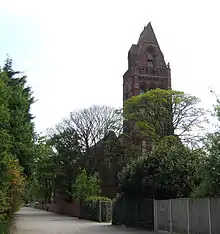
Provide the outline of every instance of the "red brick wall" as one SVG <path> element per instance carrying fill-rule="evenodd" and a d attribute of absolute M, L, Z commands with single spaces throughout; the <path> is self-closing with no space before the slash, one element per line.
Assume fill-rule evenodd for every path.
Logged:
<path fill-rule="evenodd" d="M 79 217 L 80 213 L 80 202 L 76 200 L 71 203 L 68 203 L 64 201 L 58 203 L 54 203 L 50 204 L 49 211 L 54 212 L 60 214 L 73 216 L 75 217 Z"/>
<path fill-rule="evenodd" d="M 68 215 L 75 217 L 79 217 L 80 213 L 80 202 L 76 200 L 71 203 L 68 203 L 64 201 L 60 201 L 56 203 L 51 203 L 49 206 L 49 211 L 59 214 Z M 46 210 L 46 205 L 39 203 L 36 206 L 36 208 L 42 209 Z"/>

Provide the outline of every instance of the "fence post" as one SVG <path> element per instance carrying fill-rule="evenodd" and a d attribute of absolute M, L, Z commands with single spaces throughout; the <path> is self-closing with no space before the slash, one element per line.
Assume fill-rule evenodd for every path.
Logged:
<path fill-rule="evenodd" d="M 99 199 L 99 222 L 103 221 L 102 220 L 102 212 L 101 201 Z"/>
<path fill-rule="evenodd" d="M 113 218 L 114 206 L 113 201 L 111 201 L 111 219 L 113 223 Z"/>
<path fill-rule="evenodd" d="M 172 199 L 170 199 L 169 202 L 169 210 L 170 218 L 169 216 L 170 222 L 170 233 L 172 234 L 173 233 L 172 228 Z"/>
<path fill-rule="evenodd" d="M 189 205 L 189 199 L 188 198 L 186 199 L 187 205 L 187 230 L 188 234 L 190 234 L 190 218 Z"/>
<path fill-rule="evenodd" d="M 136 227 L 138 227 L 138 223 L 139 219 L 138 214 L 138 203 L 136 200 L 135 205 L 135 220 L 136 218 L 135 223 Z"/>
<path fill-rule="evenodd" d="M 212 224 L 211 220 L 212 222 L 211 217 L 211 212 L 210 203 L 210 199 L 209 197 L 207 203 L 208 201 L 208 213 L 209 227 L 209 234 L 212 234 Z"/>
<path fill-rule="evenodd" d="M 154 213 L 154 232 L 158 232 L 158 221 L 157 206 L 157 200 L 153 199 Z"/>

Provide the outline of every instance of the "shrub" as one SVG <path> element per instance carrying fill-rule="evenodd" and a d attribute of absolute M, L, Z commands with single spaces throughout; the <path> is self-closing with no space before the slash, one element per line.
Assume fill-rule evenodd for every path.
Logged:
<path fill-rule="evenodd" d="M 186 147 L 175 137 L 167 137 L 163 139 L 153 148 L 152 152 L 144 156 L 141 156 L 126 167 L 125 167 L 120 175 L 120 180 L 119 187 L 121 192 L 128 197 L 141 197 L 161 199 L 189 196 L 194 188 L 196 183 L 201 152 L 191 150 Z"/>
<path fill-rule="evenodd" d="M 74 191 L 75 198 L 82 200 L 84 200 L 88 198 L 88 197 L 97 196 L 99 195 L 101 191 L 100 186 L 101 181 L 100 180 L 98 174 L 91 175 L 87 175 L 87 173 L 85 169 L 83 169 L 81 173 L 77 176 L 74 187 Z"/>
<path fill-rule="evenodd" d="M 97 196 L 91 196 L 93 197 L 89 197 L 85 200 L 88 201 L 102 201 L 105 202 L 103 201 L 109 202 L 113 201 L 111 199 L 107 197 Z"/>
<path fill-rule="evenodd" d="M 7 223 L 0 223 L 0 233 L 2 234 L 6 234 L 11 233 L 9 231 L 10 227 L 11 226 Z"/>
<path fill-rule="evenodd" d="M 10 208 L 9 212 L 12 213 L 16 212 L 19 209 L 22 202 L 22 196 L 24 192 L 24 190 L 25 182 L 24 184 L 25 179 L 22 173 L 22 168 L 21 168 L 17 159 L 12 159 L 10 160 L 9 161 L 8 167 L 9 183 L 10 183 L 9 190 L 9 200 Z"/>
<path fill-rule="evenodd" d="M 0 165 L 1 169 L 2 169 L 0 177 L 1 178 L 0 185 L 0 223 L 2 224 L 7 223 L 13 213 L 18 210 L 22 202 L 22 197 L 24 185 L 24 178 L 22 174 L 22 170 L 20 166 L 19 165 L 18 160 L 14 159 L 6 154 L 1 154 L 1 158 Z M 2 173 L 3 171 L 3 167 L 4 169 L 4 173 Z"/>
<path fill-rule="evenodd" d="M 112 202 L 110 198 L 104 197 L 100 197 L 96 196 L 98 197 L 90 197 L 85 200 L 86 201 L 81 202 L 81 208 L 83 216 L 82 218 L 88 219 L 90 220 L 103 222 L 107 222 L 111 221 L 112 217 Z"/>

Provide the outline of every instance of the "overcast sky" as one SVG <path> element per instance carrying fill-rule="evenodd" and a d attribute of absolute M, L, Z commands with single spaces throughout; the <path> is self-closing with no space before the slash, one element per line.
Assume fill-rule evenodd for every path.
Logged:
<path fill-rule="evenodd" d="M 211 107 L 215 100 L 209 92 L 209 88 L 213 88 L 216 92 L 220 92 L 220 16 L 219 12 L 220 4 L 218 0 L 203 1 L 199 0 L 187 0 L 183 1 L 171 0 L 162 1 L 152 0 L 75 0 L 34 0 L 0 0 L 0 65 L 5 60 L 7 52 L 13 58 L 15 68 L 26 72 L 28 79 L 28 84 L 32 86 L 35 97 L 38 101 L 33 105 L 32 112 L 36 117 L 35 121 L 38 132 L 43 131 L 59 122 L 72 111 L 95 104 L 103 104 L 117 107 L 122 106 L 122 77 L 127 68 L 127 54 L 131 44 L 137 43 L 138 38 L 145 25 L 151 21 L 159 43 L 167 62 L 170 62 L 172 71 L 172 89 L 188 92 L 201 98 L 205 107 Z"/>

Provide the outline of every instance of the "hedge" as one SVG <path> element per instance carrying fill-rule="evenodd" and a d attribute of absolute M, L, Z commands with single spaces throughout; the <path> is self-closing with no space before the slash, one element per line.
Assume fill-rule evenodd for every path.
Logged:
<path fill-rule="evenodd" d="M 87 198 L 85 201 L 81 201 L 80 208 L 80 218 L 96 221 L 103 222 L 110 222 L 112 219 L 112 203 L 111 199 L 104 197 L 89 197 L 91 198 Z"/>
<path fill-rule="evenodd" d="M 113 204 L 113 208 L 112 223 L 114 225 L 124 225 L 128 227 L 143 228 L 152 231 L 154 226 L 153 200 L 152 199 L 130 198 L 125 197 L 122 195 L 115 197 Z"/>

